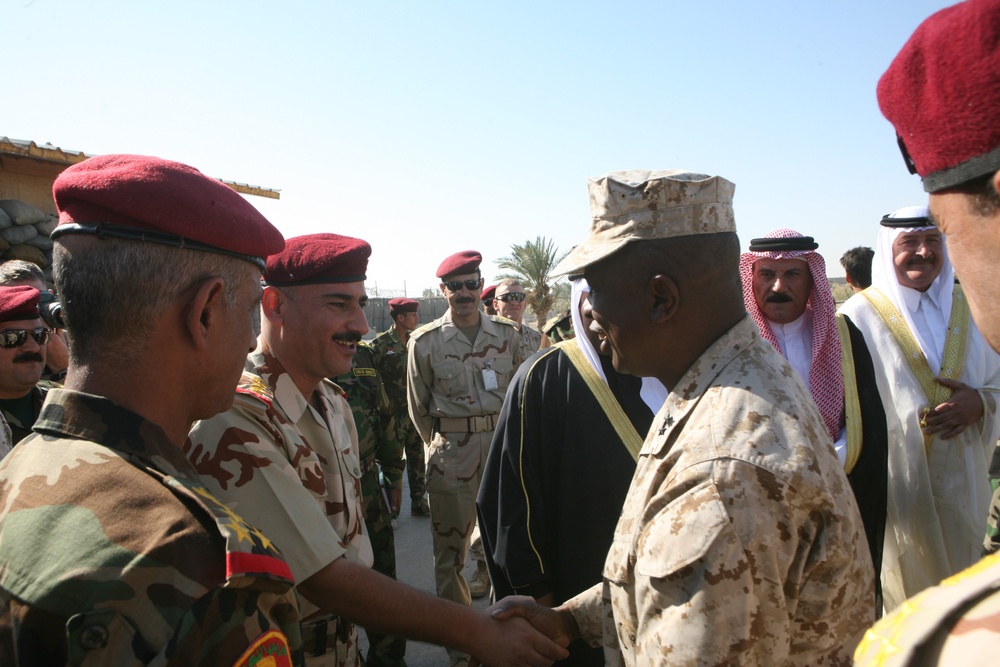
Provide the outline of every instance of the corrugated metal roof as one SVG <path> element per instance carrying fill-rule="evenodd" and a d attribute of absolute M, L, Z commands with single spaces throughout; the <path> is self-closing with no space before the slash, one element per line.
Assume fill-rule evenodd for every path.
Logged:
<path fill-rule="evenodd" d="M 0 155 L 5 154 L 47 162 L 67 165 L 67 166 L 81 162 L 91 156 L 79 151 L 65 150 L 49 143 L 39 145 L 32 141 L 13 139 L 0 135 Z M 274 199 L 280 199 L 280 190 L 216 178 L 221 182 L 239 193 Z"/>

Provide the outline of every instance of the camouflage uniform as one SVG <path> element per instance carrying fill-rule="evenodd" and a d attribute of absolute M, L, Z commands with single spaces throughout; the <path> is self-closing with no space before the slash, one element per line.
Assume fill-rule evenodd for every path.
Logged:
<path fill-rule="evenodd" d="M 349 406 L 337 386 L 324 380 L 316 392 L 323 409 L 317 410 L 307 401 L 276 358 L 259 348 L 249 355 L 232 409 L 195 424 L 184 451 L 212 493 L 262 528 L 283 551 L 296 581 L 300 583 L 340 557 L 371 567 L 372 553 L 363 518 L 357 436 Z M 314 616 L 320 610 L 304 597 L 300 599 L 304 619 L 303 639 L 309 665 L 358 665 L 357 634 L 352 622 L 333 616 Z"/>
<path fill-rule="evenodd" d="M 288 567 L 269 539 L 209 494 L 179 449 L 168 441 L 160 428 L 102 397 L 57 389 L 50 392 L 34 428 L 39 432 L 22 442 L 0 467 L 0 584 L 4 606 L 0 621 L 0 665 L 248 665 L 270 657 L 277 665 L 302 664 L 298 608 Z"/>
<path fill-rule="evenodd" d="M 1000 553 L 982 559 L 972 566 L 909 599 L 867 631 L 855 654 L 855 664 L 861 667 L 896 667 L 930 665 L 960 665 L 965 666 L 994 664 L 1000 643 L 996 620 L 1000 614 Z"/>
<path fill-rule="evenodd" d="M 608 665 L 711 664 L 768 665 L 848 665 L 852 650 L 874 618 L 874 572 L 857 505 L 812 397 L 795 372 L 760 335 L 751 319 L 745 318 L 710 347 L 677 382 L 647 436 L 604 569 L 604 582 L 567 602 L 584 639 L 597 646 L 603 638 Z"/>
<path fill-rule="evenodd" d="M 992 491 L 992 496 L 987 521 L 987 529 L 984 544 L 984 553 L 989 554 L 1000 550 L 1000 512 L 1000 444 L 993 451 L 989 468 L 989 478 Z"/>
<path fill-rule="evenodd" d="M 471 606 L 470 590 L 462 573 L 476 520 L 475 503 L 497 416 L 513 371 L 522 360 L 517 355 L 519 335 L 513 321 L 480 313 L 480 329 L 473 344 L 454 325 L 450 308 L 442 317 L 411 333 L 408 352 L 407 383 L 409 414 L 427 448 L 427 488 L 430 498 L 436 585 L 438 596 Z M 484 368 L 495 372 L 497 388 L 485 390 Z M 453 661 L 460 659 L 462 653 L 449 651 Z"/>
<path fill-rule="evenodd" d="M 398 439 L 402 442 L 404 448 L 411 501 L 411 505 L 422 505 L 426 487 L 426 463 L 423 443 L 407 413 L 406 379 L 407 347 L 400 340 L 394 328 L 391 328 L 375 337 L 371 344 L 375 357 L 375 364 L 382 378 L 389 404 L 394 416 Z"/>
<path fill-rule="evenodd" d="M 26 423 L 10 410 L 8 406 L 13 401 L 0 401 L 0 411 L 10 427 L 12 434 L 12 445 L 17 443 L 32 433 L 33 419 L 31 423 Z M 49 389 L 61 386 L 48 381 L 40 381 L 29 393 L 33 418 L 37 418 Z M 1 405 L 7 402 L 7 406 Z"/>
<path fill-rule="evenodd" d="M 520 337 L 519 344 L 518 355 L 520 359 L 525 360 L 539 350 L 541 342 L 541 333 L 528 325 L 522 324 L 519 328 Z"/>
<path fill-rule="evenodd" d="M 388 404 L 382 380 L 376 368 L 373 349 L 364 343 L 360 343 L 354 358 L 352 371 L 333 379 L 347 395 L 357 429 L 362 472 L 361 487 L 365 510 L 365 520 L 374 555 L 374 570 L 396 579 L 396 559 L 391 516 L 382 499 L 379 477 L 380 468 L 387 484 L 394 489 L 402 489 L 403 450 L 396 436 L 396 426 Z M 369 650 L 365 660 L 368 667 L 404 665 L 405 640 L 380 634 L 366 629 L 369 641 Z"/>

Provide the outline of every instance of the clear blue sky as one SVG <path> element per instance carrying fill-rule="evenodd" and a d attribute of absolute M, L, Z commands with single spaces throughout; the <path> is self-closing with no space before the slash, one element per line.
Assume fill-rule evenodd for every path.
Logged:
<path fill-rule="evenodd" d="M 878 111 L 874 88 L 878 78 L 918 23 L 950 2 L 919 0 L 816 2 L 521 2 L 485 3 L 401 2 L 125 2 L 58 0 L 0 0 L 5 54 L 0 135 L 96 154 L 126 152 L 156 155 L 188 163 L 213 176 L 283 190 L 280 201 L 249 198 L 287 236 L 326 231 L 358 236 L 373 244 L 368 284 L 415 294 L 432 285 L 439 260 L 457 250 L 480 249 L 488 281 L 496 272 L 493 262 L 514 244 L 544 234 L 565 251 L 586 236 L 589 222 L 585 177 L 630 168 L 683 168 L 722 175 L 736 183 L 736 221 L 742 242 L 785 226 L 817 238 L 830 275 L 841 276 L 838 258 L 849 246 L 874 244 L 878 218 L 896 208 L 927 201 L 917 178 L 906 173 L 891 127 Z"/>

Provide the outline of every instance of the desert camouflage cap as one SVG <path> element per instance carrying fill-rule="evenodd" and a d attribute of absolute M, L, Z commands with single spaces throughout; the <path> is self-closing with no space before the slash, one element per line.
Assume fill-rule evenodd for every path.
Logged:
<path fill-rule="evenodd" d="M 736 231 L 732 203 L 735 185 L 722 177 L 680 170 L 632 170 L 609 173 L 600 177 L 588 178 L 592 224 L 588 238 L 574 248 L 554 270 L 557 275 L 579 273 L 586 267 L 608 257 L 632 241 L 660 239 L 701 234 L 711 234 Z"/>

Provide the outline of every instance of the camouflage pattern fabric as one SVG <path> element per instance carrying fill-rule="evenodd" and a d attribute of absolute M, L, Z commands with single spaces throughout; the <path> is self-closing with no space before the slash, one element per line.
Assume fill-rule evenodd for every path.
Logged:
<path fill-rule="evenodd" d="M 279 361 L 260 347 L 248 356 L 247 368 L 240 381 L 232 409 L 194 425 L 184 451 L 208 487 L 218 497 L 262 529 L 282 550 L 297 581 L 303 581 L 339 557 L 368 566 L 372 565 L 371 546 L 364 523 L 357 435 L 350 409 L 341 391 L 333 383 L 321 382 L 314 397 L 321 407 L 317 409 L 305 399 Z M 351 624 L 331 616 L 316 616 L 320 609 L 302 597 L 302 616 L 311 619 L 302 626 L 308 664 L 358 665 L 356 631 Z"/>
<path fill-rule="evenodd" d="M 0 665 L 196 665 L 303 664 L 298 608 L 288 567 L 270 539 L 212 496 L 177 447 L 167 440 L 162 430 L 128 410 L 97 396 L 58 389 L 51 390 L 35 426 L 38 433 L 23 441 L 0 466 L 0 585 L 3 609 L 0 619 Z"/>
<path fill-rule="evenodd" d="M 16 444 L 21 440 L 32 434 L 33 421 L 29 423 L 10 410 L 0 406 L 0 411 L 10 427 L 12 434 L 12 444 Z M 36 419 L 40 411 L 46 395 L 50 389 L 62 386 L 49 381 L 40 381 L 29 393 L 33 413 L 32 417 Z"/>
<path fill-rule="evenodd" d="M 471 606 L 470 589 L 462 573 L 476 520 L 476 498 L 492 438 L 493 424 L 502 406 L 507 387 L 515 369 L 523 361 L 518 355 L 519 335 L 513 321 L 480 313 L 480 328 L 475 341 L 470 342 L 453 323 L 450 308 L 441 318 L 411 333 L 408 352 L 407 385 L 409 414 L 427 447 L 427 485 L 430 501 L 436 587 L 438 596 Z M 463 430 L 440 427 L 442 419 L 464 419 Z M 486 389 L 484 370 L 490 370 L 498 385 L 492 389 Z M 453 661 L 462 659 L 462 653 L 449 649 Z"/>
<path fill-rule="evenodd" d="M 864 630 L 874 621 L 874 572 L 859 513 L 847 480 L 811 395 L 789 364 L 761 336 L 747 316 L 712 345 L 677 382 L 647 435 L 605 565 L 604 582 L 567 602 L 586 641 L 604 645 L 608 665 L 787 665 L 846 665 Z"/>
<path fill-rule="evenodd" d="M 862 667 L 895 667 L 933 665 L 960 665 L 965 666 L 994 664 L 1000 645 L 1000 633 L 995 620 L 1000 616 L 1000 554 L 993 554 L 957 574 L 909 599 L 866 632 L 855 653 L 855 665 Z"/>
<path fill-rule="evenodd" d="M 528 325 L 522 324 L 519 329 L 520 337 L 517 355 L 520 359 L 525 360 L 539 350 L 541 343 L 541 333 Z"/>
<path fill-rule="evenodd" d="M 426 461 L 423 443 L 410 419 L 407 408 L 406 380 L 407 348 L 400 340 L 394 328 L 391 328 L 375 337 L 371 344 L 375 359 L 375 365 L 381 376 L 390 408 L 394 417 L 398 438 L 403 444 L 411 500 L 418 503 L 422 500 L 426 490 Z"/>
<path fill-rule="evenodd" d="M 402 448 L 397 440 L 394 419 L 390 412 L 381 376 L 376 368 L 373 350 L 366 344 L 360 343 L 354 358 L 352 371 L 333 379 L 345 392 L 353 414 L 357 430 L 363 470 L 361 485 L 366 524 L 374 555 L 373 569 L 392 578 L 396 579 L 396 560 L 394 538 L 390 516 L 382 499 L 379 476 L 380 468 L 388 484 L 396 488 L 402 487 Z M 406 645 L 404 639 L 385 635 L 366 629 L 369 641 L 369 650 L 365 660 L 369 667 L 405 667 L 404 657 Z"/>
<path fill-rule="evenodd" d="M 989 478 L 992 491 L 992 497 L 988 514 L 986 535 L 984 541 L 984 553 L 988 554 L 1000 551 L 1000 523 L 1000 445 L 994 448 L 989 467 Z"/>

